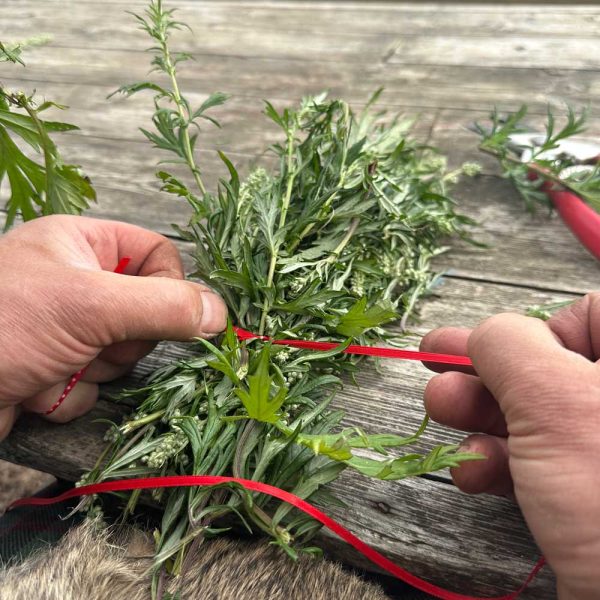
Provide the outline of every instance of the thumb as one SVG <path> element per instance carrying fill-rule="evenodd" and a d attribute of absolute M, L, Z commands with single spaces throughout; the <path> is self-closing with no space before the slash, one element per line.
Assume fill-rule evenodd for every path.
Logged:
<path fill-rule="evenodd" d="M 87 284 L 86 295 L 90 303 L 88 331 L 97 338 L 87 341 L 100 347 L 128 340 L 159 340 L 188 341 L 195 337 L 212 337 L 225 329 L 227 318 L 227 307 L 219 295 L 206 286 L 193 282 L 161 277 L 141 277 L 118 275 L 107 272 L 91 273 L 92 281 Z"/>
<path fill-rule="evenodd" d="M 599 380 L 596 366 L 583 356 L 564 347 L 546 323 L 537 319 L 511 314 L 501 314 L 488 319 L 472 332 L 468 341 L 468 351 L 479 376 L 498 402 L 507 422 L 511 434 L 539 434 L 552 432 L 564 435 L 570 425 L 579 430 L 590 422 L 590 412 L 598 410 L 597 404 Z"/>

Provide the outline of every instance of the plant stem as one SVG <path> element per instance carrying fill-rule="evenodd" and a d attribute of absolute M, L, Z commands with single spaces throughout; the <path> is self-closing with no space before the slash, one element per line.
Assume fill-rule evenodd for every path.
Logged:
<path fill-rule="evenodd" d="M 561 186 L 579 196 L 580 192 L 574 187 L 554 173 L 543 167 L 541 167 L 534 162 L 526 163 L 529 170 L 535 173 L 544 179 L 551 181 L 556 184 Z M 504 155 L 498 151 L 481 144 L 478 149 L 485 153 L 486 153 L 501 159 L 504 159 L 511 163 L 521 165 L 525 164 L 521 160 L 513 156 L 508 155 Z"/>
<path fill-rule="evenodd" d="M 287 139 L 287 180 L 286 191 L 282 205 L 279 222 L 279 230 L 285 226 L 288 210 L 290 205 L 293 186 L 297 172 L 292 170 L 293 164 L 293 156 L 296 127 L 295 126 L 288 132 Z M 280 244 L 279 244 L 272 250 L 267 279 L 267 288 L 272 287 L 275 272 L 276 264 L 279 252 Z M 264 335 L 266 320 L 270 307 L 267 299 L 265 299 L 262 311 L 259 328 L 259 335 Z"/>
<path fill-rule="evenodd" d="M 327 259 L 327 262 L 334 263 L 339 257 L 343 250 L 347 245 L 350 241 L 356 231 L 360 221 L 359 217 L 354 217 L 351 222 L 349 229 L 345 236 Z"/>
<path fill-rule="evenodd" d="M 27 98 L 21 93 L 18 98 L 19 105 L 26 111 L 33 121 L 42 141 L 42 149 L 44 158 L 45 172 L 45 182 L 46 201 L 51 207 L 52 201 L 51 185 L 55 166 L 55 154 L 56 150 L 54 144 L 48 135 L 43 125 L 38 116 L 36 111 L 30 104 Z"/>
<path fill-rule="evenodd" d="M 159 419 L 165 414 L 166 410 L 162 408 L 162 410 L 152 413 L 141 418 L 127 423 L 120 428 L 123 435 L 130 432 L 137 428 L 150 423 Z"/>
<path fill-rule="evenodd" d="M 183 146 L 186 162 L 190 170 L 201 193 L 206 195 L 206 188 L 201 178 L 199 169 L 195 162 L 193 154 L 189 132 L 189 112 L 182 101 L 181 95 L 177 79 L 176 67 L 173 63 L 165 31 L 161 28 L 159 34 L 159 41 L 163 55 L 165 67 L 171 81 L 173 96 L 181 122 L 180 129 L 182 136 Z"/>

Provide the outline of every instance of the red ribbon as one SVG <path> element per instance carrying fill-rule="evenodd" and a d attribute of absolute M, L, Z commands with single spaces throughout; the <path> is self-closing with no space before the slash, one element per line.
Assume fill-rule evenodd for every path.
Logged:
<path fill-rule="evenodd" d="M 72 376 L 58 399 L 48 410 L 44 412 L 45 415 L 49 415 L 59 408 L 69 395 L 75 386 L 80 380 L 86 372 L 89 365 L 80 370 Z M 122 274 L 132 258 L 128 257 L 124 257 L 119 262 L 114 270 L 114 273 Z"/>
<path fill-rule="evenodd" d="M 9 509 L 21 506 L 40 506 L 53 504 L 77 497 L 107 492 L 178 487 L 211 486 L 232 483 L 239 485 L 250 491 L 266 494 L 292 505 L 318 521 L 379 567 L 395 577 L 422 591 L 442 600 L 486 600 L 481 598 L 448 591 L 413 575 L 372 548 L 340 524 L 311 504 L 291 493 L 276 487 L 256 481 L 240 478 L 221 476 L 192 476 L 172 476 L 137 478 L 96 483 L 71 489 L 54 498 L 46 498 L 36 497 L 17 500 L 10 505 Z M 514 592 L 487 600 L 515 600 L 527 587 L 545 564 L 545 560 L 541 558 L 532 570 L 522 586 Z"/>
<path fill-rule="evenodd" d="M 470 358 L 464 356 L 391 348 L 356 345 L 350 345 L 342 352 L 349 354 L 373 356 L 377 357 L 420 361 L 447 364 L 467 366 L 473 366 Z M 280 340 L 272 340 L 267 336 L 261 336 L 238 327 L 234 327 L 234 331 L 240 340 L 249 340 L 254 339 L 271 340 L 274 345 L 283 345 L 296 348 L 315 350 L 330 350 L 334 349 L 340 345 L 339 343 L 288 339 Z"/>

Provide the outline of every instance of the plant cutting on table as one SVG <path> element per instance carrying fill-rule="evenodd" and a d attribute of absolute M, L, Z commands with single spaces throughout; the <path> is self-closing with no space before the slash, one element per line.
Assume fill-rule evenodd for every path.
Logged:
<path fill-rule="evenodd" d="M 558 129 L 553 115 L 549 109 L 545 133 L 536 132 L 522 125 L 528 110 L 524 105 L 519 111 L 502 120 L 495 110 L 491 116 L 491 127 L 474 124 L 472 129 L 482 136 L 480 150 L 498 157 L 504 175 L 513 183 L 524 200 L 528 210 L 533 211 L 539 205 L 555 208 L 565 223 L 591 254 L 600 260 L 600 174 L 600 143 L 594 140 L 577 137 L 584 132 L 587 115 L 584 110 L 579 116 L 569 109 L 566 125 Z"/>

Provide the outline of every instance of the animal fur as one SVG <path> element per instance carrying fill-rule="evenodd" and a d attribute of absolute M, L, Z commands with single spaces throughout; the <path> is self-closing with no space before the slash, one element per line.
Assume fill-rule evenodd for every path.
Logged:
<path fill-rule="evenodd" d="M 168 581 L 164 588 L 179 600 L 384 600 L 388 598 L 381 589 L 340 568 L 336 563 L 306 557 L 295 563 L 276 548 L 261 541 L 255 542 L 237 541 L 221 538 L 201 543 L 188 569 L 186 576 Z M 89 522 L 70 531 L 55 548 L 35 555 L 23 562 L 0 571 L 0 600 L 146 600 L 150 597 L 148 568 L 151 562 L 152 544 L 148 536 L 136 529 L 118 536 Z"/>

